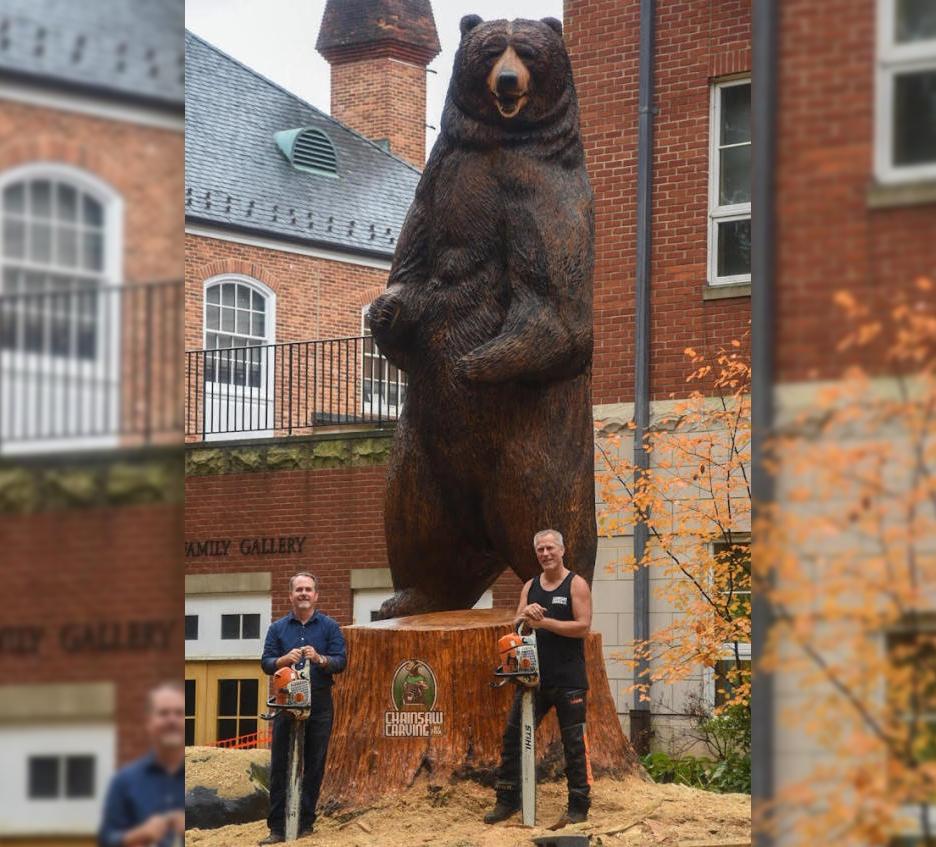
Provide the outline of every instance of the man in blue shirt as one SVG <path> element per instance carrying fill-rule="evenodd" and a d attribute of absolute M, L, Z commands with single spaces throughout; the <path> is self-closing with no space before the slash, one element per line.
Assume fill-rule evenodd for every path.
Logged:
<path fill-rule="evenodd" d="M 141 758 L 127 765 L 115 774 L 108 790 L 98 840 L 100 847 L 170 847 L 183 844 L 184 828 L 184 728 L 185 712 L 184 689 L 181 682 L 172 681 L 161 684 L 149 692 L 147 703 L 146 727 L 151 743 L 151 751 Z"/>
<path fill-rule="evenodd" d="M 295 575 L 289 581 L 291 613 L 272 623 L 268 631 L 261 660 L 262 669 L 271 676 L 279 668 L 305 661 L 311 662 L 311 715 L 302 723 L 305 732 L 304 751 L 304 769 L 300 810 L 300 835 L 311 833 L 316 815 L 316 807 L 322 782 L 333 719 L 331 688 L 334 674 L 341 672 L 346 666 L 346 649 L 343 635 L 337 622 L 315 608 L 318 601 L 317 581 L 313 575 L 304 572 Z M 284 712 L 279 712 L 273 722 L 273 735 L 271 749 L 269 835 L 259 843 L 263 845 L 283 842 L 285 829 L 285 801 L 289 748 L 290 723 L 296 719 Z"/>

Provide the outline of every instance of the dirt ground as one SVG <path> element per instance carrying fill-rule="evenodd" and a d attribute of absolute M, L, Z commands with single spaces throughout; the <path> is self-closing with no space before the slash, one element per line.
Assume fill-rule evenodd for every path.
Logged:
<path fill-rule="evenodd" d="M 533 837 L 551 834 L 547 827 L 559 819 L 565 808 L 565 785 L 559 781 L 538 786 L 537 828 L 527 829 L 520 826 L 519 816 L 496 826 L 483 825 L 480 818 L 493 803 L 493 792 L 470 781 L 436 787 L 423 780 L 404 792 L 368 807 L 319 818 L 314 834 L 292 843 L 314 847 L 409 847 L 413 845 L 435 845 L 449 847 L 530 847 Z M 599 778 L 593 786 L 593 805 L 588 822 L 569 826 L 553 834 L 589 834 L 591 845 L 629 847 L 656 845 L 663 847 L 738 847 L 750 844 L 750 799 L 748 795 L 720 795 L 676 785 L 658 785 L 633 778 L 622 780 Z M 206 831 L 188 830 L 185 845 L 201 847 L 245 847 L 256 843 L 268 833 L 264 821 Z"/>

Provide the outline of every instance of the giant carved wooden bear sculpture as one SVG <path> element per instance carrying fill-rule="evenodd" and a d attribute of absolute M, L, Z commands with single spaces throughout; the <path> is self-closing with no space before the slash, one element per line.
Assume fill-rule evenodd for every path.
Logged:
<path fill-rule="evenodd" d="M 381 609 L 381 618 L 471 606 L 507 566 L 525 580 L 540 571 L 531 543 L 535 531 L 550 526 L 565 535 L 566 564 L 591 582 L 596 549 L 593 434 L 590 390 L 592 346 L 593 203 L 579 133 L 577 99 L 559 20 L 484 21 L 471 14 L 461 20 L 461 36 L 439 134 L 399 239 L 386 291 L 370 306 L 369 320 L 380 350 L 407 374 L 408 388 L 390 463 L 385 518 L 388 553 L 396 593 Z"/>

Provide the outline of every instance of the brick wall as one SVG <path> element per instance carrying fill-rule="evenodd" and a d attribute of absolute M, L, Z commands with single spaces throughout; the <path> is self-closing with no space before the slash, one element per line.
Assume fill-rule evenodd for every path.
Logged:
<path fill-rule="evenodd" d="M 349 574 L 352 569 L 388 567 L 384 537 L 383 505 L 386 482 L 386 465 L 367 467 L 346 467 L 254 473 L 189 476 L 186 481 L 185 539 L 264 537 L 287 535 L 308 536 L 300 554 L 264 557 L 242 556 L 233 544 L 228 558 L 187 558 L 186 573 L 230 573 L 268 570 L 272 573 L 274 618 L 288 612 L 287 578 L 299 570 L 310 570 L 319 580 L 322 609 L 343 624 L 351 623 L 352 599 Z M 515 607 L 521 586 L 517 577 L 508 571 L 493 586 L 496 607 Z M 453 567 L 459 566 L 453 554 Z"/>
<path fill-rule="evenodd" d="M 425 162 L 426 86 L 426 68 L 390 56 L 332 65 L 331 71 L 331 115 L 369 139 L 389 139 L 391 152 L 421 169 Z"/>
<path fill-rule="evenodd" d="M 158 682 L 178 677 L 183 659 L 182 627 L 179 613 L 183 587 L 177 544 L 181 533 L 182 511 L 179 505 L 155 504 L 125 507 L 76 509 L 0 516 L 0 547 L 3 551 L 4 596 L 2 631 L 6 634 L 0 654 L 0 678 L 10 684 L 30 681 L 56 683 L 116 681 L 118 758 L 119 764 L 143 754 L 148 746 L 142 719 L 147 691 Z M 169 647 L 162 649 L 65 649 L 59 639 L 60 626 L 156 620 L 171 625 Z M 9 640 L 9 630 L 21 627 L 42 627 L 45 631 L 38 654 L 18 654 Z"/>
<path fill-rule="evenodd" d="M 3 100 L 0 112 L 0 172 L 18 166 L 41 161 L 67 164 L 89 172 L 106 182 L 123 198 L 125 211 L 124 234 L 123 279 L 129 283 L 182 279 L 183 241 L 180 223 L 180 199 L 183 195 L 183 136 L 181 131 L 172 131 Z"/>
<path fill-rule="evenodd" d="M 750 70 L 750 0 L 686 0 L 658 5 L 654 161 L 651 321 L 651 391 L 654 399 L 685 393 L 686 361 L 682 351 L 689 346 L 708 350 L 744 333 L 750 316 L 750 298 L 703 301 L 706 274 L 709 89 L 714 78 Z M 564 21 L 566 41 L 571 55 L 581 109 L 582 134 L 596 205 L 594 403 L 625 402 L 633 397 L 634 311 L 639 5 L 638 0 L 566 0 Z"/>
<path fill-rule="evenodd" d="M 777 375 L 780 381 L 836 377 L 855 353 L 842 354 L 835 347 L 847 329 L 831 300 L 837 290 L 847 290 L 876 311 L 888 310 L 897 291 L 909 291 L 916 276 L 925 274 L 936 280 L 936 233 L 933 203 L 871 209 L 867 195 L 873 181 L 875 5 L 871 0 L 836 0 L 818 5 L 796 0 L 781 4 L 781 22 L 776 186 L 778 227 L 777 310 Z M 883 365 L 878 350 L 870 349 L 863 363 L 875 369 Z"/>
<path fill-rule="evenodd" d="M 186 299 L 185 308 L 185 349 L 200 349 L 204 346 L 203 325 L 203 284 L 206 279 L 222 273 L 239 273 L 254 277 L 272 289 L 277 297 L 276 342 L 334 338 L 361 334 L 361 311 L 386 285 L 387 271 L 314 257 L 187 234 L 185 254 Z"/>

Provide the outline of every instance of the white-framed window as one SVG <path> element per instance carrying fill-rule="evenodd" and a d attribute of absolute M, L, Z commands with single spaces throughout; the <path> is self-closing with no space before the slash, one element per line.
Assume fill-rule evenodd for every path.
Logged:
<path fill-rule="evenodd" d="M 936 4 L 930 0 L 878 0 L 875 124 L 875 174 L 878 182 L 892 184 L 911 181 L 936 179 Z"/>
<path fill-rule="evenodd" d="M 58 724 L 0 726 L 0 787 L 6 800 L 0 812 L 0 831 L 8 835 L 42 834 L 47 835 L 93 833 L 98 826 L 102 802 L 114 770 L 116 755 L 116 731 L 111 723 L 84 722 Z"/>
<path fill-rule="evenodd" d="M 204 284 L 204 356 L 202 364 L 205 389 L 205 439 L 239 438 L 248 433 L 253 437 L 272 436 L 274 408 L 275 336 L 276 295 L 268 286 L 249 276 L 238 274 L 225 274 L 207 279 Z"/>
<path fill-rule="evenodd" d="M 708 282 L 711 286 L 751 282 L 751 131 L 750 127 L 751 83 L 749 78 L 736 78 L 716 81 L 711 88 L 710 131 L 708 269 Z"/>
<path fill-rule="evenodd" d="M 261 593 L 240 593 L 236 594 L 212 594 L 187 596 L 184 611 L 186 621 L 185 660 L 259 658 L 266 632 L 271 622 L 272 608 L 270 595 Z M 189 619 L 195 619 L 197 627 L 194 631 L 190 628 Z"/>
<path fill-rule="evenodd" d="M 383 357 L 371 335 L 367 314 L 369 305 L 362 308 L 362 333 L 365 337 L 363 341 L 361 392 L 361 407 L 365 414 L 386 418 L 398 416 L 405 398 L 407 382 L 405 374 Z"/>
<path fill-rule="evenodd" d="M 98 177 L 69 165 L 41 161 L 0 173 L 0 295 L 4 295 L 0 325 L 0 410 L 0 438 L 5 452 L 101 446 L 114 442 L 119 420 L 120 345 L 120 297 L 123 205 L 120 196 Z"/>
<path fill-rule="evenodd" d="M 243 277 L 224 277 L 213 279 L 205 284 L 204 325 L 206 351 L 220 351 L 208 356 L 206 362 L 206 379 L 217 384 L 254 388 L 262 387 L 263 351 L 255 349 L 271 343 L 272 319 L 271 309 L 272 293 L 255 280 Z"/>
<path fill-rule="evenodd" d="M 751 643 L 739 641 L 723 643 L 720 656 L 713 668 L 707 668 L 703 680 L 708 705 L 715 708 L 720 707 L 731 698 L 739 666 L 749 672 L 752 665 Z M 727 541 L 717 541 L 712 543 L 712 552 L 717 556 L 731 556 L 736 563 L 732 568 L 739 576 L 738 584 L 732 587 L 730 598 L 725 595 L 724 602 L 730 602 L 734 617 L 751 616 L 751 537 L 749 533 L 732 533 L 733 543 L 729 545 Z"/>

